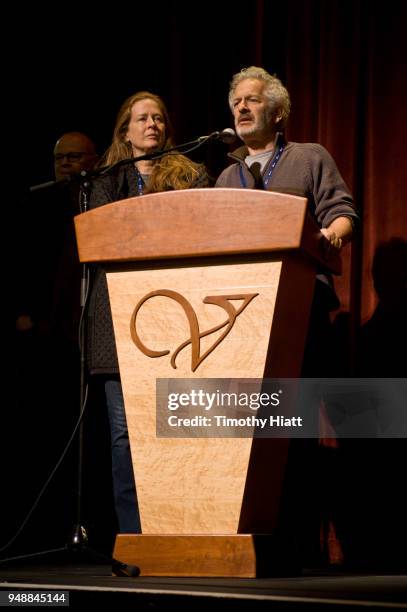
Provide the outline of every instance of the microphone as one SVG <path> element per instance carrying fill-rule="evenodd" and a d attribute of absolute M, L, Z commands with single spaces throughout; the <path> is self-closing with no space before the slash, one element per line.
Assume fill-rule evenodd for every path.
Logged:
<path fill-rule="evenodd" d="M 112 165 L 103 167 L 96 170 L 91 171 L 90 175 L 91 177 L 104 175 L 108 173 L 118 166 L 129 164 L 133 164 L 138 161 L 156 159 L 175 151 L 179 151 L 184 154 L 193 151 L 210 140 L 220 140 L 226 143 L 232 143 L 236 138 L 236 132 L 231 128 L 226 128 L 221 131 L 215 131 L 208 135 L 202 136 L 192 141 L 166 149 L 157 151 L 136 157 L 124 159 L 118 161 Z M 187 146 L 189 149 L 185 150 Z"/>
<path fill-rule="evenodd" d="M 64 187 L 69 184 L 73 184 L 77 183 L 82 182 L 89 177 L 93 177 L 92 171 L 82 170 L 78 173 L 74 173 L 69 175 L 64 178 L 56 180 L 46 182 L 36 185 L 29 187 L 29 192 L 32 193 L 43 189 L 47 189 L 53 187 Z"/>
<path fill-rule="evenodd" d="M 47 189 L 51 187 L 57 187 L 65 185 L 69 183 L 71 179 L 63 179 L 59 180 L 55 180 L 46 182 L 32 186 L 29 187 L 29 192 L 32 193 L 43 189 Z"/>
<path fill-rule="evenodd" d="M 215 131 L 210 134 L 206 136 L 199 137 L 198 140 L 200 142 L 204 142 L 211 139 L 214 140 L 220 140 L 225 143 L 229 144 L 235 141 L 236 137 L 236 133 L 231 127 L 223 129 L 222 131 Z"/>
<path fill-rule="evenodd" d="M 250 171 L 254 178 L 255 182 L 255 189 L 265 189 L 264 185 L 263 180 L 261 173 L 261 167 L 259 163 L 260 162 L 255 162 L 249 167 Z"/>

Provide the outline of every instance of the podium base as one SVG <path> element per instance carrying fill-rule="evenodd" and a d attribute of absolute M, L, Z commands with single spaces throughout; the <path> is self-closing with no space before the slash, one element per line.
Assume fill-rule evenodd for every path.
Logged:
<path fill-rule="evenodd" d="M 139 568 L 141 576 L 225 577 L 239 577 L 254 578 L 287 573 L 287 561 L 286 554 L 281 556 L 281 563 L 279 563 L 275 539 L 272 535 L 243 534 L 231 535 L 155 535 L 119 534 L 116 538 L 113 556 L 125 563 Z"/>

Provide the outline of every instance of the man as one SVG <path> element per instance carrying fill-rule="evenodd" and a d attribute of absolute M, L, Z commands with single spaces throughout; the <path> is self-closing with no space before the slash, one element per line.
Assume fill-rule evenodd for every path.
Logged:
<path fill-rule="evenodd" d="M 233 114 L 236 132 L 245 145 L 228 154 L 235 163 L 223 170 L 214 187 L 254 188 L 299 195 L 307 198 L 311 214 L 321 227 L 321 231 L 329 241 L 332 248 L 339 249 L 352 238 L 354 226 L 358 219 L 351 195 L 340 174 L 333 159 L 323 146 L 315 143 L 295 143 L 285 141 L 284 132 L 290 113 L 290 100 L 288 92 L 279 79 L 271 75 L 262 68 L 251 66 L 234 75 L 230 85 L 229 104 Z M 328 340 L 329 310 L 339 305 L 330 279 L 325 275 L 319 274 L 311 317 L 310 331 L 306 348 L 303 376 L 323 376 L 319 367 L 324 367 L 328 360 L 315 338 Z"/>
<path fill-rule="evenodd" d="M 67 132 L 58 139 L 53 150 L 54 160 L 55 184 L 31 193 L 21 204 L 18 221 L 19 241 L 17 268 L 16 311 L 16 412 L 24 422 L 21 432 L 27 457 L 31 456 L 27 470 L 31 480 L 39 489 L 72 432 L 79 413 L 79 388 L 80 382 L 79 329 L 82 268 L 78 258 L 73 219 L 80 211 L 79 197 L 80 181 L 65 182 L 84 170 L 89 170 L 97 160 L 95 144 L 87 135 L 79 132 Z M 31 529 L 33 541 L 40 532 L 45 540 L 38 544 L 49 546 L 65 537 L 73 523 L 75 475 L 77 470 L 75 453 L 71 451 L 54 481 Z M 25 507 L 29 500 L 28 496 L 24 501 Z"/>
<path fill-rule="evenodd" d="M 39 191 L 32 195 L 26 203 L 25 217 L 27 221 L 25 229 L 22 251 L 27 253 L 27 258 L 22 263 L 21 268 L 25 269 L 28 263 L 35 268 L 36 278 L 30 273 L 21 289 L 21 295 L 17 305 L 16 329 L 23 332 L 32 329 L 36 322 L 48 329 L 50 321 L 52 304 L 57 298 L 61 305 L 67 296 L 56 295 L 57 287 L 65 277 L 62 267 L 66 265 L 70 275 L 77 272 L 71 264 L 78 264 L 72 217 L 80 211 L 79 198 L 79 183 L 74 182 L 70 185 L 57 185 L 53 188 Z M 85 134 L 78 132 L 66 132 L 58 139 L 54 148 L 54 169 L 56 182 L 63 181 L 71 178 L 84 170 L 89 170 L 96 162 L 98 158 L 94 142 Z M 71 292 L 69 298 L 71 303 L 79 298 Z M 72 320 L 73 325 L 77 327 L 77 320 Z"/>
<path fill-rule="evenodd" d="M 330 154 L 320 144 L 287 142 L 283 134 L 290 114 L 290 100 L 288 92 L 279 79 L 271 75 L 262 68 L 251 66 L 234 75 L 229 89 L 229 104 L 233 115 L 236 132 L 245 145 L 228 155 L 235 162 L 223 171 L 217 181 L 215 187 L 262 189 L 307 197 L 310 212 L 319 225 L 331 248 L 339 249 L 352 238 L 355 224 L 358 218 L 351 196 Z M 283 500 L 282 522 L 291 534 L 296 531 L 297 543 L 305 565 L 318 563 L 320 517 L 321 503 L 320 496 L 321 484 L 317 478 L 320 466 L 317 440 L 294 440 L 290 449 Z M 332 280 L 324 274 L 318 274 L 303 361 L 302 377 L 323 377 L 335 375 L 332 369 L 332 348 L 329 311 L 339 306 L 333 287 Z"/>
<path fill-rule="evenodd" d="M 94 142 L 85 134 L 78 132 L 69 132 L 62 135 L 57 141 L 54 150 L 54 161 L 55 177 L 57 181 L 63 180 L 81 172 L 83 170 L 88 170 L 97 162 L 97 155 Z"/>
<path fill-rule="evenodd" d="M 252 66 L 234 75 L 230 86 L 229 103 L 234 119 L 236 132 L 245 145 L 229 155 L 236 163 L 224 170 L 216 182 L 216 187 L 257 188 L 301 195 L 308 198 L 311 212 L 321 226 L 321 231 L 334 247 L 340 248 L 352 238 L 354 222 L 359 218 L 353 206 L 352 198 L 330 155 L 321 145 L 314 143 L 305 144 L 286 142 L 283 135 L 290 111 L 290 100 L 288 92 L 279 79 L 271 75 L 261 68 Z"/>

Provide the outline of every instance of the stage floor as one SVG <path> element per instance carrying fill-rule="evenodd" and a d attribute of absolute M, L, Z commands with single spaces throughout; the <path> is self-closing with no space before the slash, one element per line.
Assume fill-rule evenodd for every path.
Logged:
<path fill-rule="evenodd" d="M 21 564 L 17 563 L 0 565 L 0 591 L 18 591 L 22 592 L 63 590 L 69 592 L 71 606 L 103 605 L 116 606 L 117 611 L 129 607 L 139 610 L 207 610 L 209 606 L 217 606 L 224 610 L 268 609 L 273 610 L 342 610 L 368 606 L 373 609 L 407 609 L 407 575 L 342 574 L 333 572 L 317 575 L 304 574 L 296 577 L 253 579 L 139 577 L 111 576 L 111 565 L 82 562 L 66 562 Z"/>

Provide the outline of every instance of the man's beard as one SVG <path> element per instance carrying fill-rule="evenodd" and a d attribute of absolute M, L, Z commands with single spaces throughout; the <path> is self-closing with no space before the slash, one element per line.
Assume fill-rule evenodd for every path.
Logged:
<path fill-rule="evenodd" d="M 245 125 L 236 127 L 236 132 L 239 137 L 244 139 L 244 137 L 255 135 L 257 133 L 258 133 L 259 129 L 258 125 L 254 124 L 255 125 L 247 126 Z"/>
<path fill-rule="evenodd" d="M 244 125 L 246 124 L 236 126 L 236 132 L 239 137 L 243 139 L 246 137 L 254 136 L 266 132 L 269 124 L 272 119 L 272 113 L 265 112 L 255 120 L 254 118 L 254 123 L 250 125 Z"/>

